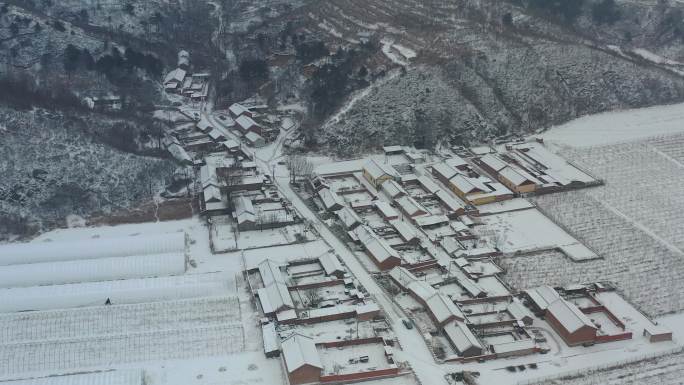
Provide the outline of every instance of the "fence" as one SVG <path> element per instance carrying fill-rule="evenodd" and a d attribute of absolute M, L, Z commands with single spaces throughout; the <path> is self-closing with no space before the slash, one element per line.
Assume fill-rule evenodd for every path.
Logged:
<path fill-rule="evenodd" d="M 578 376 L 587 376 L 591 374 L 618 368 L 631 364 L 647 360 L 672 354 L 681 353 L 684 349 L 684 348 L 680 346 L 663 351 L 640 355 L 628 359 L 605 364 L 592 366 L 564 372 L 542 377 L 526 380 L 518 381 L 516 385 L 536 385 L 541 384 L 547 381 L 565 378 L 570 378 Z"/>

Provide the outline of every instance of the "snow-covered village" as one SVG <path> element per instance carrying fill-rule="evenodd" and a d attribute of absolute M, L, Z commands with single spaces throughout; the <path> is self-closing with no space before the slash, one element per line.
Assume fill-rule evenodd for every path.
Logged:
<path fill-rule="evenodd" d="M 61 4 L 0 0 L 0 147 L 7 152 L 0 166 L 6 177 L 0 188 L 0 385 L 282 385 L 331 384 L 404 385 L 500 385 L 681 384 L 684 365 L 684 48 L 645 35 L 677 33 L 654 24 L 672 23 L 682 4 L 585 0 L 576 9 L 534 1 L 466 2 L 368 1 L 256 1 L 251 5 L 225 0 L 212 2 L 69 0 Z M 502 84 L 497 60 L 512 64 L 519 43 L 554 61 L 560 38 L 567 39 L 569 62 L 593 49 L 589 67 L 624 72 L 613 95 L 594 88 L 597 81 L 608 88 L 607 70 L 596 80 L 577 80 L 575 63 L 557 63 L 546 69 L 504 73 L 517 84 Z M 633 21 L 648 30 L 617 47 L 609 40 L 634 28 L 624 15 L 649 9 L 649 17 Z M 29 43 L 45 52 L 64 51 L 58 66 L 28 51 Z M 535 90 L 527 76 L 550 82 Z M 35 72 L 35 83 L 15 71 Z"/>

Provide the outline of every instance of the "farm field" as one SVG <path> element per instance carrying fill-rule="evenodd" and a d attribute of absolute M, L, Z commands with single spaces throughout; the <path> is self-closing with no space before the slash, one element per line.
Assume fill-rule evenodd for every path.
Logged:
<path fill-rule="evenodd" d="M 228 354 L 244 350 L 243 328 L 240 322 L 239 303 L 236 297 L 217 297 L 142 304 L 104 306 L 78 309 L 8 314 L 0 316 L 0 324 L 3 330 L 0 336 L 0 379 L 30 372 L 57 371 L 141 361 L 199 357 Z"/>
<path fill-rule="evenodd" d="M 684 353 L 680 353 L 659 357 L 615 367 L 581 376 L 568 378 L 543 381 L 538 382 L 534 385 L 592 385 L 596 384 L 607 385 L 678 385 L 682 383 L 682 378 L 684 375 Z"/>
<path fill-rule="evenodd" d="M 615 211 L 644 228 L 668 247 L 684 256 L 684 213 L 681 209 L 684 196 L 684 162 L 684 135 L 671 136 L 637 142 L 582 149 L 567 149 L 562 151 L 562 155 L 582 163 L 593 172 L 606 180 L 606 185 L 595 188 L 587 189 L 587 194 L 599 201 L 608 208 Z"/>
<path fill-rule="evenodd" d="M 652 316 L 684 310 L 684 300 L 680 294 L 684 289 L 684 267 L 680 256 L 621 216 L 606 208 L 583 190 L 535 197 L 534 201 L 545 214 L 568 229 L 579 240 L 594 250 L 603 258 L 579 263 L 571 261 L 559 252 L 546 252 L 502 259 L 501 263 L 507 272 L 506 280 L 512 285 L 519 289 L 545 284 L 555 285 L 599 281 L 613 281 L 632 303 Z"/>

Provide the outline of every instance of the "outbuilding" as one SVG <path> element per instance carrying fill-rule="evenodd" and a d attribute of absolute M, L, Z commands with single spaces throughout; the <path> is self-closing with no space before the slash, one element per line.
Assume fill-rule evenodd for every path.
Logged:
<path fill-rule="evenodd" d="M 245 115 L 240 115 L 235 121 L 237 127 L 243 134 L 247 134 L 249 132 L 254 132 L 261 135 L 262 130 L 261 126 L 257 123 L 250 117 Z"/>
<path fill-rule="evenodd" d="M 546 320 L 569 346 L 575 346 L 583 344 L 591 344 L 596 341 L 597 333 L 597 328 L 585 314 L 573 304 L 561 298 L 560 298 L 548 306 L 546 313 Z"/>
<path fill-rule="evenodd" d="M 241 104 L 237 103 L 235 103 L 229 107 L 229 112 L 232 118 L 236 119 L 241 116 L 246 116 L 252 118 L 253 116 L 250 110 L 246 107 Z"/>
<path fill-rule="evenodd" d="M 377 161 L 370 159 L 363 167 L 363 174 L 370 184 L 377 189 L 386 181 L 393 180 L 396 174 L 392 167 L 388 165 L 376 162 Z"/>
<path fill-rule="evenodd" d="M 313 383 L 319 382 L 323 368 L 320 357 L 317 350 L 313 339 L 298 333 L 295 333 L 281 342 L 283 358 L 290 385 L 295 385 Z"/>

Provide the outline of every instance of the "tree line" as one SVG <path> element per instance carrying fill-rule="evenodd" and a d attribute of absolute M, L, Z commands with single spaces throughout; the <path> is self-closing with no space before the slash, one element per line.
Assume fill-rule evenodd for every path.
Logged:
<path fill-rule="evenodd" d="M 95 60 L 88 49 L 80 49 L 69 43 L 65 49 L 64 54 L 64 69 L 69 75 L 81 70 L 90 71 L 96 71 L 103 74 L 114 84 L 120 83 L 126 79 L 136 69 L 144 70 L 149 76 L 156 79 L 161 77 L 163 72 L 164 67 L 162 61 L 154 55 L 150 54 L 141 53 L 130 47 L 126 48 L 123 55 L 117 47 L 112 47 L 108 53 Z"/>

